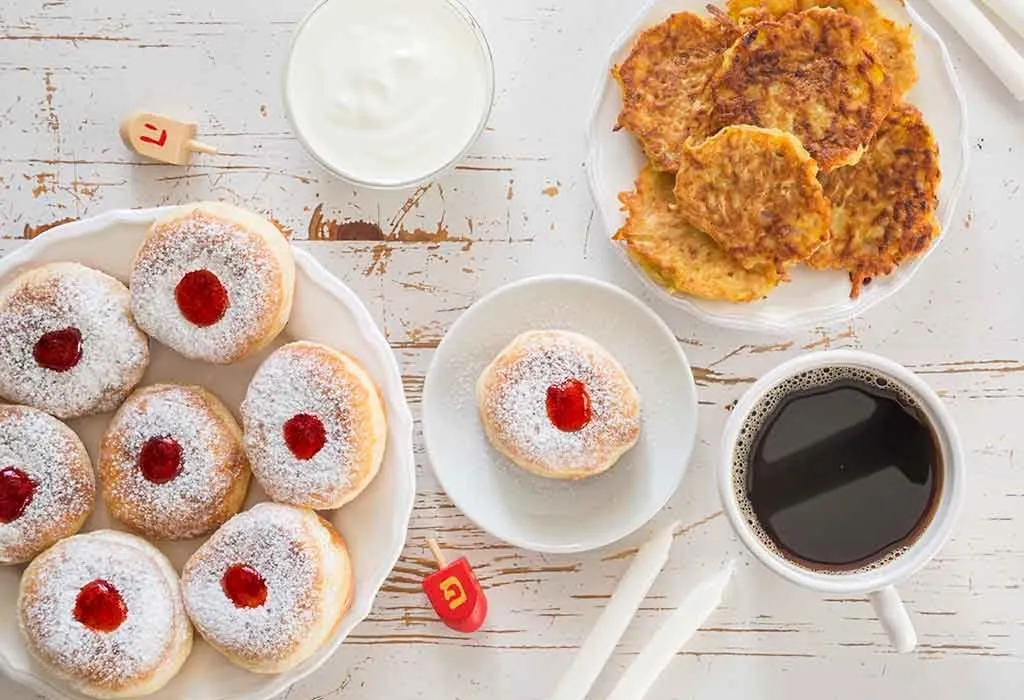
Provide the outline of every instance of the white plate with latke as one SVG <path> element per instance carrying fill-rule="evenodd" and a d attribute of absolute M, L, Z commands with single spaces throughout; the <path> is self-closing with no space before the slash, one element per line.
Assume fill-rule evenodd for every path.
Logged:
<path fill-rule="evenodd" d="M 444 490 L 461 511 L 491 535 L 525 549 L 549 553 L 574 553 L 600 548 L 631 534 L 655 516 L 675 493 L 684 476 L 696 438 L 697 418 L 697 393 L 691 369 L 674 335 L 655 313 L 635 297 L 610 284 L 585 277 L 554 275 L 526 279 L 499 289 L 478 301 L 455 322 L 438 348 L 427 375 L 423 398 L 423 433 L 431 465 Z M 476 380 L 495 357 L 517 336 L 529 330 L 564 330 L 586 335 L 601 344 L 620 362 L 640 395 L 641 427 L 639 442 L 605 473 L 578 481 L 551 480 L 525 472 L 493 448 L 485 433 L 475 398 Z M 537 411 L 545 411 L 543 397 L 538 398 Z"/>
<path fill-rule="evenodd" d="M 296 248 L 296 289 L 291 319 L 280 339 L 256 357 L 226 368 L 190 361 L 152 341 L 152 363 L 141 385 L 170 381 L 201 385 L 219 395 L 236 414 L 250 379 L 261 361 L 276 347 L 296 339 L 317 341 L 348 353 L 360 361 L 382 389 L 389 423 L 385 460 L 375 481 L 357 500 L 339 510 L 320 513 L 340 530 L 350 548 L 356 580 L 353 606 L 326 644 L 312 657 L 293 670 L 279 675 L 257 675 L 233 666 L 197 636 L 193 651 L 181 672 L 162 691 L 147 697 L 157 700 L 268 700 L 314 671 L 330 658 L 354 627 L 368 615 L 377 593 L 395 564 L 404 545 L 415 494 L 415 467 L 412 448 L 413 425 L 394 355 L 366 308 L 354 293 L 303 250 Z M 93 267 L 126 281 L 135 252 L 152 221 L 173 212 L 173 208 L 113 212 L 53 229 L 0 260 L 0 283 L 25 268 L 48 262 L 71 261 Z M 0 567 L 0 671 L 48 698 L 79 700 L 84 698 L 45 671 L 29 655 L 18 630 L 16 603 L 22 566 Z M 110 414 L 71 421 L 95 461 L 99 439 L 110 418 Z M 179 570 L 203 539 L 177 543 L 156 543 Z M 97 496 L 97 507 L 83 531 L 117 526 Z M 245 507 L 267 498 L 254 481 Z"/>
<path fill-rule="evenodd" d="M 617 242 L 613 242 L 623 257 L 655 295 L 709 323 L 734 329 L 783 333 L 812 326 L 828 325 L 849 320 L 895 294 L 908 282 L 928 257 L 928 253 L 867 285 L 857 299 L 850 299 L 850 283 L 845 271 L 814 271 L 802 266 L 792 271 L 792 282 L 780 285 L 765 299 L 750 304 L 703 300 L 669 292 L 652 281 Z M 874 0 L 879 8 L 897 23 L 913 25 L 919 75 L 919 81 L 905 99 L 920 109 L 939 142 L 942 176 L 938 213 L 942 233 L 928 252 L 936 250 L 949 230 L 965 180 L 969 154 L 966 102 L 946 46 L 933 28 L 909 5 L 900 0 Z M 622 105 L 619 87 L 610 74 L 610 68 L 626 59 L 638 34 L 678 11 L 705 13 L 708 0 L 649 0 L 614 46 L 600 81 L 589 127 L 588 177 L 607 235 L 612 236 L 626 221 L 618 198 L 621 192 L 631 191 L 645 160 L 639 146 L 628 131 L 613 131 Z"/>

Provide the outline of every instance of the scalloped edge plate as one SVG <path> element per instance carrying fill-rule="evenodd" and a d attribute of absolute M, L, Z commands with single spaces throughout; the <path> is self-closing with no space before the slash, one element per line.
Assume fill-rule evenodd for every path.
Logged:
<path fill-rule="evenodd" d="M 323 267 L 310 254 L 293 246 L 296 263 L 296 294 L 291 318 L 283 335 L 320 342 L 353 354 L 367 369 L 382 389 L 388 414 L 388 441 L 384 464 L 374 482 L 358 499 L 340 510 L 320 513 L 337 525 L 350 547 L 357 579 L 352 607 L 326 644 L 315 655 L 296 668 L 280 675 L 254 675 L 229 663 L 198 637 L 192 653 L 182 670 L 163 690 L 148 697 L 152 700 L 269 700 L 314 672 L 329 660 L 355 626 L 369 615 L 375 597 L 403 551 L 415 496 L 415 464 L 413 452 L 413 419 L 406 401 L 397 360 L 371 315 L 355 293 Z M 22 268 L 49 261 L 69 260 L 96 267 L 125 281 L 133 255 L 150 224 L 176 207 L 136 210 L 120 210 L 55 228 L 0 259 L 0 281 Z M 10 599 L 9 615 L 0 617 L 0 669 L 15 681 L 49 697 L 71 700 L 85 699 L 35 663 L 23 646 L 13 602 L 23 567 L 0 567 L 0 594 Z M 242 396 L 251 374 L 270 350 L 240 364 L 223 368 L 185 360 L 153 341 L 153 363 L 142 384 L 174 379 L 202 384 L 226 398 Z M 106 415 L 72 422 L 95 458 L 95 442 L 110 416 Z M 178 569 L 200 541 L 158 544 Z M 97 507 L 83 531 L 112 525 L 99 497 Z M 254 481 L 246 506 L 266 498 Z M 227 401 L 237 411 L 236 401 Z"/>
<path fill-rule="evenodd" d="M 784 332 L 843 322 L 861 314 L 899 291 L 945 238 L 965 183 L 969 160 L 968 121 L 966 102 L 947 47 L 937 33 L 909 4 L 905 6 L 898 0 L 876 0 L 881 9 L 897 21 L 914 25 L 920 80 L 908 95 L 908 101 L 920 108 L 934 131 L 939 145 L 943 175 L 938 213 L 942 231 L 927 253 L 866 287 L 857 301 L 849 298 L 850 284 L 844 272 L 817 272 L 801 267 L 793 271 L 791 283 L 779 286 L 767 299 L 747 304 L 703 300 L 670 293 L 652 281 L 628 255 L 623 246 L 611 242 L 649 289 L 659 298 L 711 324 L 738 330 Z M 631 190 L 644 161 L 641 150 L 630 133 L 611 131 L 621 108 L 620 90 L 610 75 L 611 67 L 626 57 L 638 32 L 679 11 L 704 12 L 707 0 L 650 0 L 614 45 L 597 90 L 587 135 L 589 143 L 587 170 L 591 190 L 609 237 L 625 223 L 618 199 L 619 192 Z"/>

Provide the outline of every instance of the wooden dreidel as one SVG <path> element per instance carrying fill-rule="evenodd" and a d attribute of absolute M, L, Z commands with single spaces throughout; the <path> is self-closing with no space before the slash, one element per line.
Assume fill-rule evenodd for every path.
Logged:
<path fill-rule="evenodd" d="M 122 122 L 120 133 L 127 146 L 145 157 L 176 165 L 183 165 L 189 162 L 194 152 L 217 154 L 219 149 L 195 140 L 198 127 L 195 123 L 178 121 L 166 116 L 148 113 L 136 113 L 131 115 Z"/>
<path fill-rule="evenodd" d="M 426 577 L 423 582 L 423 587 L 435 611 L 442 621 L 450 628 L 463 633 L 471 633 L 477 631 L 484 623 L 488 609 L 487 599 L 467 560 L 463 557 L 448 564 L 435 539 L 428 539 L 428 544 L 439 566 L 439 571 Z"/>

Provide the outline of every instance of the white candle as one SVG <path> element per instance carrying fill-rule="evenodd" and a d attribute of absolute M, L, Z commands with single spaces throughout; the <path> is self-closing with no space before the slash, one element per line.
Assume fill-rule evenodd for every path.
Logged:
<path fill-rule="evenodd" d="M 594 627 L 584 642 L 572 664 L 551 696 L 551 700 L 584 700 L 654 582 L 666 564 L 673 539 L 673 532 L 680 523 L 675 523 L 656 534 L 640 549 L 626 573 L 623 577 Z"/>
<path fill-rule="evenodd" d="M 1012 92 L 1018 100 L 1024 100 L 1024 59 L 995 26 L 971 0 L 930 0 L 933 7 L 940 13 Z"/>
<path fill-rule="evenodd" d="M 983 0 L 984 3 L 995 13 L 999 16 L 1015 31 L 1024 38 L 1024 3 L 1020 0 Z"/>
<path fill-rule="evenodd" d="M 642 700 L 679 650 L 688 642 L 699 628 L 720 604 L 734 570 L 734 563 L 730 561 L 724 569 L 698 585 L 663 624 L 655 635 L 642 650 L 615 687 L 608 700 Z"/>

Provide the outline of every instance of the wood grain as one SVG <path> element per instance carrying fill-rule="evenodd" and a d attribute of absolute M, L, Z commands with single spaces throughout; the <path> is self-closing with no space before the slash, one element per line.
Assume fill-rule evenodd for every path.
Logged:
<path fill-rule="evenodd" d="M 974 162 L 963 204 L 945 244 L 894 301 L 849 324 L 776 338 L 714 329 L 651 300 L 672 326 L 692 364 L 701 391 L 700 441 L 684 486 L 659 518 L 686 522 L 669 565 L 599 685 L 598 698 L 704 569 L 740 555 L 738 577 L 723 607 L 679 656 L 656 688 L 653 698 L 850 699 L 866 697 L 1005 698 L 1024 684 L 1024 430 L 1024 314 L 1021 310 L 1024 126 L 1018 107 L 946 26 L 936 24 L 950 43 L 972 110 Z M 361 295 L 384 330 L 402 366 L 404 384 L 417 418 L 428 362 L 449 325 L 482 294 L 515 279 L 546 272 L 577 272 L 609 279 L 640 295 L 645 291 L 608 245 L 585 183 L 583 129 L 606 52 L 635 11 L 635 3 L 474 0 L 472 4 L 494 45 L 499 90 L 490 126 L 465 162 L 434 184 L 404 194 L 363 191 L 331 178 L 307 156 L 290 133 L 279 98 L 278 77 L 291 32 L 309 3 L 184 0 L 144 3 L 121 0 L 7 0 L 0 8 L 0 187 L 0 251 L 6 252 L 60 223 L 121 207 L 153 206 L 209 198 L 226 200 L 262 211 Z M 901 590 L 918 626 L 921 647 L 910 657 L 893 656 L 866 600 L 823 597 L 790 588 L 744 556 L 719 511 L 712 475 L 718 437 L 729 411 L 748 385 L 779 362 L 807 351 L 844 347 L 881 352 L 921 373 L 949 402 L 970 453 L 972 479 L 962 523 L 944 552 Z M 405 554 L 377 600 L 373 613 L 326 668 L 281 696 L 281 700 L 436 698 L 544 699 L 605 603 L 644 533 L 604 551 L 578 556 L 545 556 L 517 550 L 480 532 L 444 497 L 417 443 L 419 491 Z M 484 631 L 466 638 L 437 623 L 418 585 L 431 566 L 425 540 L 432 535 L 474 563 L 490 597 L 491 613 Z M 200 122 L 202 138 L 223 151 L 183 169 L 135 160 L 115 133 L 120 116 L 139 108 Z M 14 700 L 33 696 L 0 679 L 0 697 Z"/>

